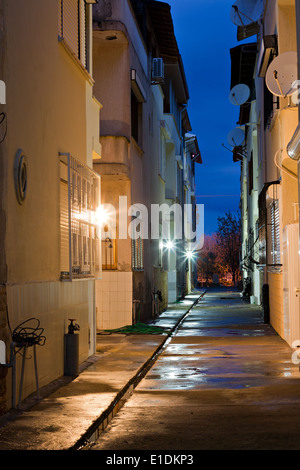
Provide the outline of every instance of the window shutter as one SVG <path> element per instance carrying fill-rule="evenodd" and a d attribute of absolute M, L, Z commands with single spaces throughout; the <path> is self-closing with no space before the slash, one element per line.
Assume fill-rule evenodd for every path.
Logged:
<path fill-rule="evenodd" d="M 78 58 L 79 52 L 79 21 L 78 0 L 62 0 L 62 14 L 63 18 L 62 23 L 62 37 L 64 38 L 68 45 L 76 55 Z"/>
<path fill-rule="evenodd" d="M 132 269 L 135 270 L 142 270 L 144 269 L 143 260 L 143 239 L 140 237 L 136 239 L 132 239 Z"/>
<path fill-rule="evenodd" d="M 86 67 L 86 35 L 87 34 L 86 27 L 86 7 L 85 0 L 79 0 L 79 42 L 80 40 L 79 49 L 79 58 L 80 60 L 86 69 Z"/>
<path fill-rule="evenodd" d="M 280 231 L 279 210 L 279 204 L 278 200 L 275 200 L 271 205 L 271 214 L 272 236 L 272 256 L 273 264 L 280 264 Z"/>
<path fill-rule="evenodd" d="M 64 37 L 63 36 L 63 0 L 61 0 L 59 1 L 58 12 L 58 33 L 60 38 Z"/>
<path fill-rule="evenodd" d="M 61 233 L 61 279 L 71 279 L 76 277 L 97 276 L 101 268 L 101 250 L 99 234 L 99 228 L 97 225 L 95 214 L 100 204 L 100 179 L 99 175 L 76 159 L 67 154 L 61 156 L 61 164 L 60 162 L 61 174 L 60 225 Z"/>
<path fill-rule="evenodd" d="M 61 255 L 60 264 L 61 265 L 60 269 L 62 273 L 69 273 L 70 268 L 69 251 L 69 208 L 68 185 L 66 182 L 61 180 L 60 185 L 60 228 L 61 238 L 60 251 Z"/>
<path fill-rule="evenodd" d="M 87 21 L 88 7 L 85 0 L 60 0 L 58 12 L 58 27 L 59 37 L 63 39 L 73 53 L 86 69 L 88 68 L 87 52 L 88 40 L 88 34 L 89 30 Z"/>

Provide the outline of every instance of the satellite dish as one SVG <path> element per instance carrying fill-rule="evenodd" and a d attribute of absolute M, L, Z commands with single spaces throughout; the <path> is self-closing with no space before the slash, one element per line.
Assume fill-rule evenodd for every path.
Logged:
<path fill-rule="evenodd" d="M 264 9 L 264 0 L 237 0 L 232 6 L 230 16 L 232 21 L 235 25 L 244 27 L 250 24 L 258 21 L 261 17 L 263 13 Z"/>
<path fill-rule="evenodd" d="M 240 128 L 236 128 L 229 132 L 229 133 L 227 137 L 227 141 L 229 144 L 230 145 L 234 147 L 242 145 L 245 139 L 245 132 Z"/>
<path fill-rule="evenodd" d="M 229 97 L 230 102 L 234 105 L 241 105 L 245 103 L 248 99 L 250 95 L 250 89 L 247 85 L 243 84 L 238 84 L 232 88 L 230 92 Z"/>
<path fill-rule="evenodd" d="M 296 91 L 297 87 L 294 83 L 297 79 L 298 75 L 297 66 L 297 52 L 287 52 L 281 54 L 274 59 L 269 66 L 266 73 L 266 84 L 268 88 L 271 93 L 277 96 L 284 96 L 284 97 L 292 95 Z"/>

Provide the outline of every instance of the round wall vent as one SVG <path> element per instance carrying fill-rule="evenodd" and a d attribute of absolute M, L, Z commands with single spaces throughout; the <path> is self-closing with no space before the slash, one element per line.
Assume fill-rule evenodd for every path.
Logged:
<path fill-rule="evenodd" d="M 14 168 L 14 177 L 16 194 L 19 204 L 22 204 L 25 199 L 27 190 L 27 178 L 28 180 L 27 172 L 27 168 L 26 157 L 21 149 L 19 149 L 16 154 Z"/>

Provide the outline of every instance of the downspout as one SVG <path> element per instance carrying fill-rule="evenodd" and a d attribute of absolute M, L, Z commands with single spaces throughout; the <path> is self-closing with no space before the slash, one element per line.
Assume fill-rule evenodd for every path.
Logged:
<path fill-rule="evenodd" d="M 185 215 L 184 184 L 184 178 L 182 178 L 181 198 L 182 200 L 182 225 L 181 229 L 182 237 L 182 249 L 184 252 L 185 248 Z M 187 108 L 187 106 L 183 104 L 183 108 L 180 111 L 180 130 L 181 150 L 181 154 L 183 169 L 184 167 L 184 163 L 185 141 L 185 136 L 183 135 L 182 114 Z M 180 293 L 180 297 L 183 297 L 184 290 L 185 286 L 186 276 L 185 270 L 181 269 L 179 269 L 180 275 L 181 276 L 180 283 L 181 292 Z M 184 169 L 182 175 L 184 176 Z M 176 262 L 177 264 L 177 259 Z"/>

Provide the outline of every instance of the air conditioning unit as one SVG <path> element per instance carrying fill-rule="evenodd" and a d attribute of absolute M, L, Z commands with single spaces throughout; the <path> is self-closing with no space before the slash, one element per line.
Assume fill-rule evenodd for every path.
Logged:
<path fill-rule="evenodd" d="M 164 80 L 164 66 L 163 59 L 161 58 L 153 58 L 152 63 L 152 82 L 158 83 L 162 83 Z"/>

